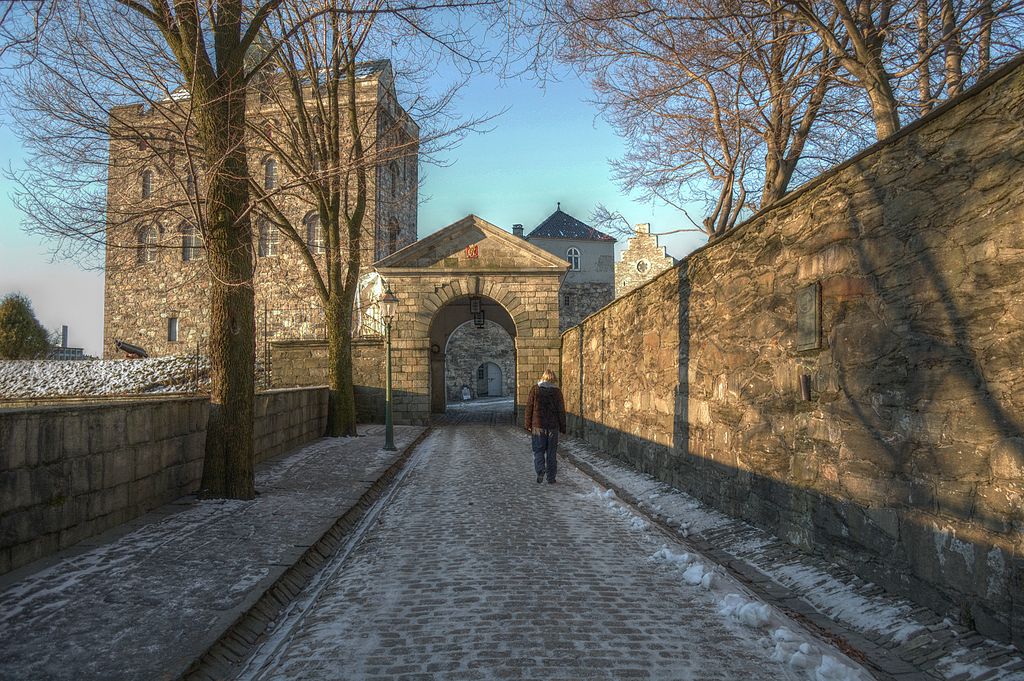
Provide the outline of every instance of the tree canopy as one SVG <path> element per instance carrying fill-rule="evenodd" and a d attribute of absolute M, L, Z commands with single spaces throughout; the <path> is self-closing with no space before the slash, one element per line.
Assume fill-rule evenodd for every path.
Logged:
<path fill-rule="evenodd" d="M 29 299 L 22 294 L 12 293 L 0 300 L 0 359 L 38 359 L 45 358 L 51 346 L 51 337 L 36 317 Z"/>

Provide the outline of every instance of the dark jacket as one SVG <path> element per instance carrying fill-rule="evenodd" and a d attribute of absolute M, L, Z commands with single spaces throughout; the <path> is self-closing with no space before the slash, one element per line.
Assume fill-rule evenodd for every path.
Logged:
<path fill-rule="evenodd" d="M 566 419 L 564 401 L 561 390 L 552 383 L 543 382 L 532 387 L 528 397 L 525 413 L 525 428 L 531 432 L 535 429 L 548 430 L 557 430 L 562 433 L 566 433 Z"/>

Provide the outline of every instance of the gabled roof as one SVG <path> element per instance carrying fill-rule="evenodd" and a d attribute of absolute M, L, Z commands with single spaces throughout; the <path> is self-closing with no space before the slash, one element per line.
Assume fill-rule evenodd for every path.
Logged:
<path fill-rule="evenodd" d="M 496 271 L 509 272 L 563 274 L 569 267 L 568 262 L 472 214 L 423 238 L 374 263 L 374 268 L 380 271 L 411 271 L 441 269 L 452 271 Z"/>
<path fill-rule="evenodd" d="M 603 241 L 616 241 L 616 239 L 595 229 L 561 210 L 560 207 L 525 237 L 528 239 L 533 238 L 552 238 Z"/>

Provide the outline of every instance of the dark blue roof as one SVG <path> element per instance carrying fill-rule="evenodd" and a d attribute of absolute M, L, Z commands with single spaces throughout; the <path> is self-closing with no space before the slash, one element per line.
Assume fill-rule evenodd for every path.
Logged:
<path fill-rule="evenodd" d="M 559 208 L 527 235 L 526 239 L 535 238 L 553 238 L 587 240 L 604 241 L 616 241 L 616 239 L 599 231 L 566 213 Z"/>

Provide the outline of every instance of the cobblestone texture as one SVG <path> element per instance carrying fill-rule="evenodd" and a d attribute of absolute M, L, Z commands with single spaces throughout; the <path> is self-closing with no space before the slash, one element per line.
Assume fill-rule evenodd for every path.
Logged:
<path fill-rule="evenodd" d="M 177 678 L 253 605 L 257 598 L 306 554 L 391 466 L 423 429 L 408 426 L 396 429 L 397 452 L 382 452 L 382 427 L 372 425 L 363 431 L 368 438 L 323 438 L 286 457 L 259 466 L 256 501 L 180 500 L 115 531 L 82 543 L 46 565 L 36 564 L 3 577 L 0 585 L 0 679 L 82 679 L 127 680 Z"/>
<path fill-rule="evenodd" d="M 454 417 L 428 437 L 397 493 L 337 573 L 303 614 L 283 623 L 241 678 L 257 679 L 631 679 L 794 679 L 791 670 L 769 659 L 771 651 L 751 631 L 722 617 L 710 592 L 681 584 L 678 571 L 649 559 L 661 544 L 658 538 L 630 525 L 594 498 L 591 481 L 570 466 L 561 468 L 558 485 L 535 484 L 528 438 L 520 429 L 505 425 L 485 427 L 471 422 L 501 422 L 482 410 L 474 418 Z"/>

